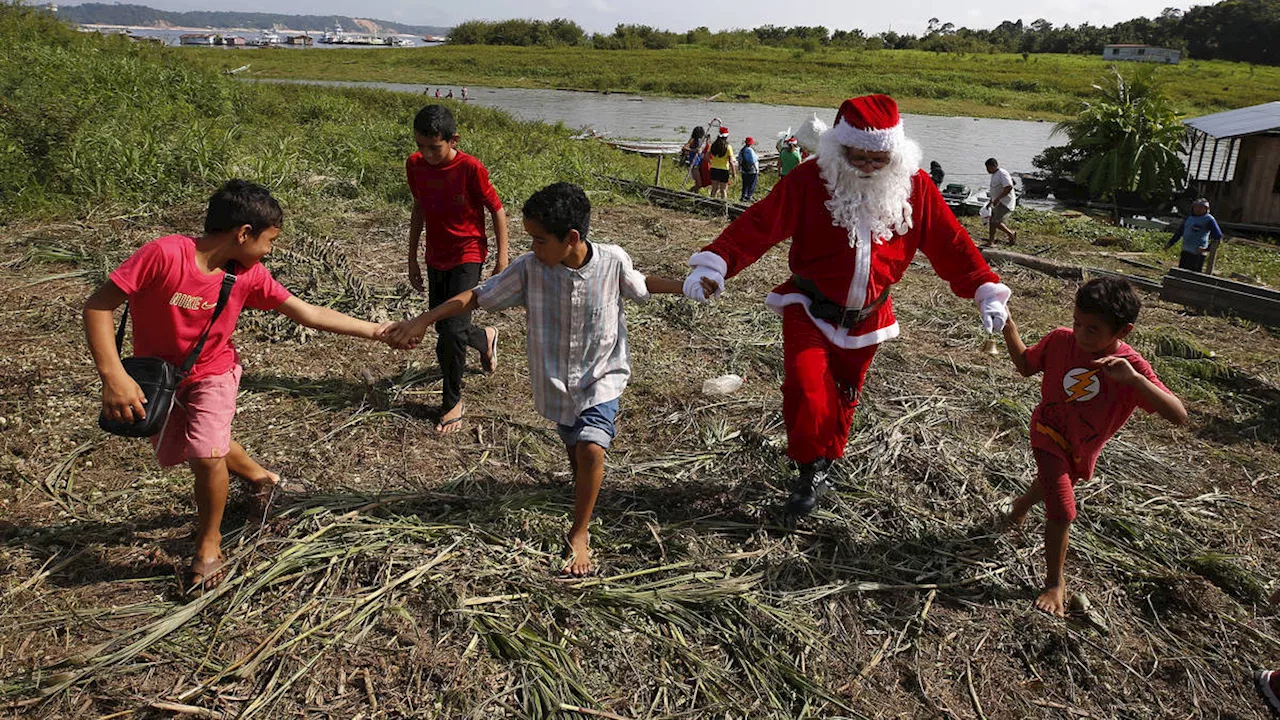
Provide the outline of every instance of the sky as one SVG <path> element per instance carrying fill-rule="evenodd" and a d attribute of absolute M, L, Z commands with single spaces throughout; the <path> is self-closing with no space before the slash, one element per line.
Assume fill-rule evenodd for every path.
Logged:
<path fill-rule="evenodd" d="M 1022 19 L 1026 24 L 1042 17 L 1055 25 L 1089 23 L 1103 26 L 1141 16 L 1154 17 L 1171 4 L 1168 0 L 1129 0 L 1123 3 L 1112 0 L 969 0 L 960 4 L 935 0 L 897 0 L 891 3 L 868 0 L 723 0 L 690 3 L 685 0 L 469 0 L 462 2 L 423 2 L 419 0 L 187 0 L 127 0 L 134 3 L 166 10 L 224 10 L 292 14 L 327 14 L 373 18 L 422 25 L 451 26 L 469 19 L 499 20 L 513 18 L 571 18 L 589 32 L 609 32 L 619 23 L 637 23 L 679 32 L 704 25 L 712 29 L 750 28 L 769 24 L 783 26 L 822 25 L 832 30 L 858 28 L 872 34 L 888 30 L 912 34 L 922 33 L 931 17 L 958 27 L 993 28 L 1002 21 Z"/>

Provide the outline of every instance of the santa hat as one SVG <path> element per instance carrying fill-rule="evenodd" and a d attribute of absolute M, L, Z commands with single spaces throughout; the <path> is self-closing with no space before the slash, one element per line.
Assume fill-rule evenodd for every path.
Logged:
<path fill-rule="evenodd" d="M 744 144 L 748 146 L 754 145 L 756 142 L 753 137 L 747 136 L 744 141 Z"/>
<path fill-rule="evenodd" d="M 719 136 L 729 136 L 729 129 L 725 126 L 721 126 L 719 129 Z"/>
<path fill-rule="evenodd" d="M 905 137 L 896 102 L 890 96 L 879 94 L 848 99 L 840 107 L 833 129 L 837 139 L 842 145 L 869 151 L 893 151 Z"/>

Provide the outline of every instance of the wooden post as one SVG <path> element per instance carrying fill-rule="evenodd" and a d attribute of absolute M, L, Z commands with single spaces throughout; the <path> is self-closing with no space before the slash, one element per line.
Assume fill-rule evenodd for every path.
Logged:
<path fill-rule="evenodd" d="M 1216 240 L 1211 240 L 1207 255 L 1203 269 L 1204 274 L 1213 275 L 1217 256 L 1225 236 Z"/>
<path fill-rule="evenodd" d="M 659 187 L 660 187 L 660 178 L 662 166 L 663 157 L 662 153 L 657 156 L 657 163 L 653 185 Z"/>

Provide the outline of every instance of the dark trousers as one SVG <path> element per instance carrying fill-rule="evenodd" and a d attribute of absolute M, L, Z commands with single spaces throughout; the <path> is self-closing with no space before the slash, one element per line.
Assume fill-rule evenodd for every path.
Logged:
<path fill-rule="evenodd" d="M 447 412 L 461 400 L 462 378 L 466 364 L 467 347 L 472 347 L 481 352 L 487 351 L 487 338 L 484 330 L 472 324 L 470 311 L 441 321 L 435 325 L 438 336 L 436 347 L 437 358 L 443 377 L 442 409 Z M 427 267 L 429 308 L 435 308 L 461 292 L 472 289 L 479 284 L 482 268 L 481 263 L 464 263 L 448 270 Z"/>
<path fill-rule="evenodd" d="M 742 175 L 742 189 L 741 202 L 747 202 L 751 201 L 754 194 L 759 175 L 759 173 L 748 173 L 744 172 Z"/>
<path fill-rule="evenodd" d="M 1179 268 L 1196 272 L 1203 272 L 1203 268 L 1206 255 L 1199 253 L 1195 253 L 1183 251 L 1180 256 Z"/>

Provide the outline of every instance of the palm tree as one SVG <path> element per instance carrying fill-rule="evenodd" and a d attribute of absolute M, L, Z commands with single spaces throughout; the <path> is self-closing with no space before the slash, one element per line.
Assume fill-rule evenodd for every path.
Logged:
<path fill-rule="evenodd" d="M 1167 199 L 1185 185 L 1186 171 L 1182 158 L 1185 129 L 1156 79 L 1153 67 L 1142 67 L 1127 76 L 1114 66 L 1103 80 L 1093 86 L 1097 92 L 1095 99 L 1088 102 L 1076 118 L 1058 124 L 1052 134 L 1064 133 L 1068 139 L 1068 147 L 1078 151 L 1082 160 L 1075 180 L 1088 187 L 1093 195 L 1111 199 L 1117 221 L 1119 216 L 1119 193 L 1134 193 L 1151 202 Z"/>

